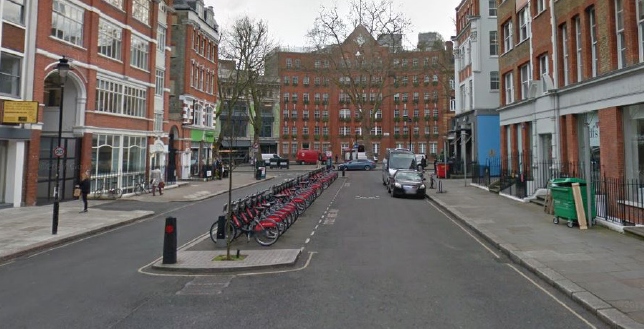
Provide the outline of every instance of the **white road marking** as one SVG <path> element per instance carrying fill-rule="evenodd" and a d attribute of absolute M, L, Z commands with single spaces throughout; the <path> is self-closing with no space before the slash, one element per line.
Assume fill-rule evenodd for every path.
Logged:
<path fill-rule="evenodd" d="M 0 267 L 5 266 L 11 264 L 15 262 L 15 260 L 12 260 L 5 263 L 1 264 L 0 263 Z"/>
<path fill-rule="evenodd" d="M 514 265 L 510 264 L 506 264 L 518 273 L 553 299 L 586 324 L 591 328 L 596 329 L 596 327 L 556 297 L 536 282 L 517 269 Z M 501 257 L 486 245 L 471 233 L 458 223 L 450 216 L 434 205 L 431 202 L 427 201 L 428 203 L 451 221 L 469 235 L 483 247 L 497 258 Z"/>
<path fill-rule="evenodd" d="M 317 230 L 319 226 L 320 225 L 316 225 L 315 230 Z"/>
<path fill-rule="evenodd" d="M 305 242 L 305 244 L 308 244 L 310 242 L 310 238 L 307 238 Z"/>
<path fill-rule="evenodd" d="M 557 302 L 574 315 L 586 324 L 591 328 L 596 329 L 596 327 L 567 305 L 536 282 L 527 276 L 518 269 L 512 264 L 506 264 L 538 288 Z"/>
<path fill-rule="evenodd" d="M 497 258 L 500 258 L 500 256 L 486 245 L 461 225 L 458 223 L 450 216 L 434 205 L 431 202 L 427 201 L 427 203 L 428 203 L 447 218 L 460 228 L 470 236 L 488 251 L 492 254 Z"/>
<path fill-rule="evenodd" d="M 314 236 L 315 232 L 314 230 L 311 234 L 311 236 Z"/>

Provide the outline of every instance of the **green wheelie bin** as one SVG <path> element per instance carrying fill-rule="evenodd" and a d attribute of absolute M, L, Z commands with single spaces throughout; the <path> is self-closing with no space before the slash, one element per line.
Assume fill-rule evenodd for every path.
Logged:
<path fill-rule="evenodd" d="M 560 217 L 568 221 L 567 226 L 572 228 L 574 224 L 578 222 L 577 213 L 573 194 L 572 185 L 574 183 L 579 183 L 581 192 L 582 199 L 584 204 L 584 210 L 587 210 L 587 184 L 585 180 L 574 178 L 565 178 L 561 179 L 552 179 L 549 187 L 554 207 L 554 216 L 553 223 L 558 225 Z M 592 216 L 585 216 L 594 223 L 594 219 L 596 215 L 594 190 L 591 185 L 591 206 Z"/>

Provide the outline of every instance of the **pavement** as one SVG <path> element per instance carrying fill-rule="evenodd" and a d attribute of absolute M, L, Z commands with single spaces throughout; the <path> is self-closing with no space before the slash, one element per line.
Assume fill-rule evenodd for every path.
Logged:
<path fill-rule="evenodd" d="M 86 214 L 78 212 L 82 209 L 82 200 L 60 202 L 58 231 L 56 235 L 52 235 L 52 223 L 53 205 L 0 209 L 0 263 L 26 255 L 74 241 L 138 221 L 154 215 L 156 211 L 142 210 L 117 210 L 109 209 L 113 203 L 122 203 L 132 201 L 155 202 L 194 202 L 210 198 L 227 192 L 229 181 L 225 179 L 205 182 L 200 181 L 183 182 L 177 186 L 165 190 L 163 195 L 158 195 L 147 194 L 114 200 L 89 200 L 89 210 Z M 266 180 L 257 181 L 251 173 L 239 173 L 233 175 L 233 188 L 237 189 L 272 179 L 269 175 Z"/>
<path fill-rule="evenodd" d="M 445 211 L 479 234 L 515 262 L 521 265 L 579 303 L 591 312 L 615 328 L 644 328 L 644 243 L 639 239 L 598 226 L 582 231 L 576 226 L 570 229 L 564 224 L 553 225 L 552 216 L 545 213 L 541 207 L 528 203 L 518 202 L 473 186 L 464 187 L 464 180 L 442 180 L 444 193 L 439 193 L 435 190 L 427 190 L 427 196 Z"/>

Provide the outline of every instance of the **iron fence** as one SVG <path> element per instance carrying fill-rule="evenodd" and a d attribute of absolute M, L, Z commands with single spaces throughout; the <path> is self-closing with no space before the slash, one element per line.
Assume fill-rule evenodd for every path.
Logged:
<path fill-rule="evenodd" d="M 485 163 L 474 162 L 468 165 L 472 183 L 487 187 L 490 191 L 504 194 L 523 199 L 534 195 L 539 189 L 548 189 L 550 180 L 562 178 L 579 178 L 588 181 L 595 197 L 596 216 L 612 222 L 627 225 L 644 224 L 644 181 L 636 179 L 614 178 L 603 176 L 604 169 L 596 162 L 591 162 L 590 177 L 586 177 L 585 164 L 576 162 L 531 161 L 529 154 L 521 154 L 512 157 L 487 159 Z"/>

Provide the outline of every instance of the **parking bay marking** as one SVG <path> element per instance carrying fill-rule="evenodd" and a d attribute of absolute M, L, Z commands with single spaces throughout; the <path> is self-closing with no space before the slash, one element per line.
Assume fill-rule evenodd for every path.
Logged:
<path fill-rule="evenodd" d="M 325 225 L 333 225 L 337 217 L 339 209 L 330 209 L 323 223 Z"/>
<path fill-rule="evenodd" d="M 379 200 L 380 198 L 380 196 L 360 196 L 358 195 L 354 198 L 357 200 Z"/>

